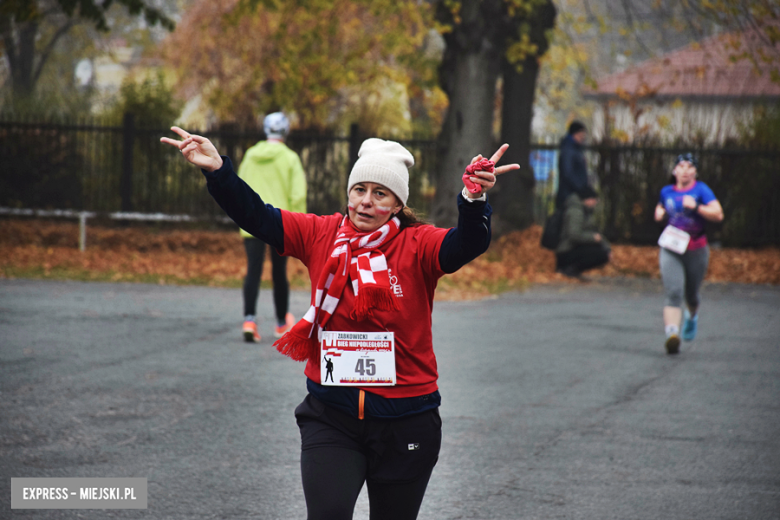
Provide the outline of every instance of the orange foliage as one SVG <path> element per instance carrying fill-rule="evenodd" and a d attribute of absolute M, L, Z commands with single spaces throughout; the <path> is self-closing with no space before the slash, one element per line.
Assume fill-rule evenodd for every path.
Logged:
<path fill-rule="evenodd" d="M 163 58 L 178 71 L 182 88 L 188 97 L 202 93 L 209 107 L 220 120 L 252 125 L 257 115 L 281 108 L 294 113 L 300 129 L 328 128 L 334 115 L 352 102 L 352 95 L 359 90 L 365 95 L 382 92 L 386 78 L 406 78 L 406 73 L 400 63 L 413 62 L 426 33 L 426 16 L 429 10 L 414 3 L 391 0 L 321 0 L 302 2 L 276 2 L 270 7 L 267 2 L 247 0 L 197 0 L 188 8 L 181 21 L 162 47 Z"/>
<path fill-rule="evenodd" d="M 140 281 L 156 280 L 167 283 L 205 283 L 209 285 L 235 285 L 240 283 L 246 273 L 246 260 L 242 240 L 237 231 L 190 231 L 174 230 L 160 231 L 147 228 L 132 227 L 123 229 L 89 226 L 87 232 L 87 249 L 83 252 L 78 251 L 78 226 L 74 222 L 12 221 L 0 221 L 0 276 L 8 276 L 9 272 L 38 273 L 43 276 Z M 289 259 L 288 270 L 292 278 L 308 283 L 305 266 L 295 259 Z M 270 264 L 264 269 L 263 280 L 270 280 Z"/>
<path fill-rule="evenodd" d="M 245 273 L 245 253 L 238 231 L 160 230 L 147 227 L 116 228 L 88 226 L 87 251 L 78 251 L 78 225 L 70 222 L 15 220 L 0 220 L 0 277 L 23 276 L 190 284 L 195 283 L 219 286 L 239 286 Z M 513 232 L 494 241 L 487 253 L 441 281 L 437 293 L 437 299 L 458 300 L 480 298 L 505 290 L 521 289 L 530 284 L 559 283 L 581 283 L 554 272 L 555 254 L 539 246 L 541 227 L 534 226 L 521 232 Z M 711 282 L 730 282 L 780 285 L 780 248 L 768 248 L 759 250 L 713 249 L 707 279 Z M 615 245 L 611 264 L 592 272 L 591 278 L 618 276 L 659 278 L 658 247 Z M 297 259 L 289 259 L 288 270 L 294 288 L 309 288 L 307 269 Z M 271 268 L 267 264 L 263 274 L 264 280 L 270 280 Z"/>

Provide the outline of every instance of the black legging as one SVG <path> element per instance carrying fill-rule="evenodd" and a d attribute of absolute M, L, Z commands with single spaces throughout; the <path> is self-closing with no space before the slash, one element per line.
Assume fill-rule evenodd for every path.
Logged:
<path fill-rule="evenodd" d="M 370 520 L 416 520 L 430 476 L 438 459 L 441 443 L 441 418 L 437 408 L 393 419 L 357 418 L 326 405 L 310 393 L 294 411 L 301 435 L 301 473 L 309 520 L 352 520 L 354 506 L 364 482 L 367 486 L 370 509 Z"/>
<path fill-rule="evenodd" d="M 260 288 L 266 246 L 265 242 L 255 238 L 245 238 L 244 242 L 247 258 L 247 274 L 244 280 L 243 288 L 244 310 L 244 315 L 256 315 L 256 306 Z M 287 257 L 280 256 L 275 248 L 271 248 L 273 293 L 277 323 L 285 323 L 285 317 L 288 311 L 289 303 L 289 285 L 287 277 Z"/>
<path fill-rule="evenodd" d="M 410 482 L 396 483 L 380 483 L 366 478 L 368 469 L 366 455 L 350 449 L 335 447 L 322 447 L 301 451 L 301 465 L 302 479 L 308 514 L 307 520 L 348 520 L 353 518 L 354 507 L 364 481 L 367 486 L 370 510 L 370 520 L 416 520 L 433 468 L 432 467 Z"/>

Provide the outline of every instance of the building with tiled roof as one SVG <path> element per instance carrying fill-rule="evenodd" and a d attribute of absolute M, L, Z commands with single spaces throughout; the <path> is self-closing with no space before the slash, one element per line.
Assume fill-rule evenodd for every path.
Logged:
<path fill-rule="evenodd" d="M 648 136 L 657 136 L 668 141 L 679 139 L 701 139 L 707 143 L 721 142 L 737 136 L 742 125 L 747 124 L 754 115 L 757 107 L 780 104 L 780 82 L 773 81 L 770 71 L 773 64 L 776 71 L 780 62 L 780 47 L 765 49 L 770 61 L 760 72 L 749 59 L 733 59 L 744 51 L 744 46 L 761 44 L 756 38 L 747 39 L 743 36 L 720 35 L 639 64 L 624 71 L 604 77 L 597 81 L 597 87 L 582 90 L 584 97 L 598 104 L 592 124 L 592 132 L 597 139 L 607 135 L 628 142 Z"/>

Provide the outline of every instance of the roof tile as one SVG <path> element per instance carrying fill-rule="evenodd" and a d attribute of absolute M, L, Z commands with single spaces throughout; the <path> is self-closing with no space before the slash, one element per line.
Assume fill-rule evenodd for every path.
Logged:
<path fill-rule="evenodd" d="M 737 52 L 733 46 L 743 44 L 745 36 L 731 34 L 716 36 L 642 63 L 623 72 L 610 75 L 599 80 L 597 89 L 584 88 L 583 93 L 586 97 L 611 95 L 624 96 L 693 97 L 780 97 L 780 83 L 773 82 L 768 71 L 759 74 L 749 60 L 732 58 Z M 780 43 L 775 50 L 769 49 L 776 59 L 780 59 Z M 748 42 L 758 41 L 748 36 Z"/>

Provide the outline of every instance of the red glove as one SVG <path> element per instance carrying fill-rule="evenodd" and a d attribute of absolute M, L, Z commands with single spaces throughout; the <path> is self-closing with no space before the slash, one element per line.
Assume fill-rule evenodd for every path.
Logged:
<path fill-rule="evenodd" d="M 494 162 L 487 159 L 482 159 L 466 167 L 466 171 L 463 175 L 462 179 L 468 191 L 473 194 L 478 194 L 482 192 L 482 186 L 471 181 L 470 178 L 474 173 L 476 171 L 485 171 L 490 173 L 494 173 Z"/>

